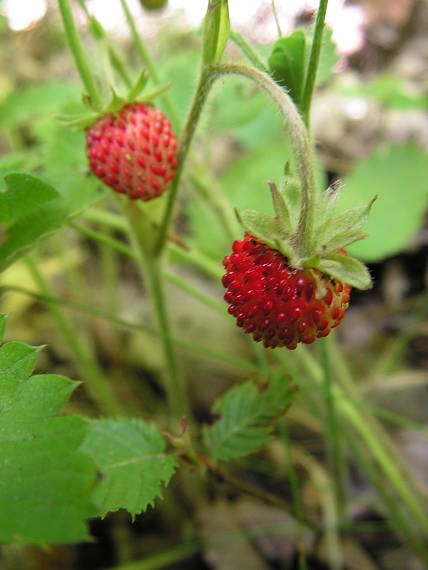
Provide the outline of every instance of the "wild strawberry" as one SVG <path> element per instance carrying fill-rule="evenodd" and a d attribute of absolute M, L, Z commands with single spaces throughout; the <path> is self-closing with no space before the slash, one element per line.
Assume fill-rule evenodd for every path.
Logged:
<path fill-rule="evenodd" d="M 127 195 L 131 199 L 149 200 L 161 195 L 165 190 L 169 181 L 175 177 L 177 164 L 176 148 L 178 143 L 168 120 L 162 112 L 151 104 L 143 103 L 131 103 L 125 105 L 119 112 L 105 115 L 90 127 L 87 132 L 87 154 L 92 172 L 116 192 Z"/>
<path fill-rule="evenodd" d="M 317 338 L 327 336 L 333 328 L 340 324 L 348 305 L 351 287 L 322 273 L 315 269 L 293 269 L 282 253 L 266 245 L 252 235 L 247 233 L 242 241 L 234 241 L 231 255 L 222 260 L 226 271 L 222 281 L 227 290 L 224 297 L 229 304 L 229 313 L 235 316 L 237 325 L 243 328 L 245 332 L 251 333 L 256 341 L 263 340 L 265 347 L 274 348 L 284 346 L 294 350 L 299 342 L 310 344 Z"/>
<path fill-rule="evenodd" d="M 373 202 L 338 214 L 334 213 L 332 205 L 332 192 L 326 192 L 316 199 L 317 211 L 312 221 L 313 229 L 302 223 L 302 215 L 307 213 L 303 205 L 304 197 L 300 195 L 300 188 L 286 172 L 280 191 L 270 182 L 276 217 L 271 217 L 253 210 L 245 210 L 237 216 L 245 231 L 244 239 L 233 242 L 232 253 L 224 258 L 223 262 L 226 272 L 222 277 L 223 284 L 227 290 L 224 297 L 229 305 L 228 311 L 236 318 L 237 325 L 253 336 L 256 341 L 263 341 L 265 346 L 272 348 L 285 346 L 294 350 L 299 342 L 310 344 L 318 338 L 327 336 L 342 320 L 348 305 L 352 286 L 365 290 L 371 286 L 370 274 L 362 263 L 346 254 L 344 247 L 365 236 L 361 230 Z"/>

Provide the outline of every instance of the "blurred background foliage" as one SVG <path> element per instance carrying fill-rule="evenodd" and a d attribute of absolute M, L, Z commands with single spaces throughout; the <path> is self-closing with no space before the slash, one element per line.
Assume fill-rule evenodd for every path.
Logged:
<path fill-rule="evenodd" d="M 426 278 L 428 245 L 427 208 L 428 182 L 428 3 L 423 0 L 363 0 L 353 3 L 333 2 L 312 113 L 312 126 L 318 154 L 318 188 L 337 182 L 344 187 L 338 206 L 345 208 L 378 196 L 367 227 L 368 239 L 349 248 L 370 266 L 376 285 L 371 293 L 353 293 L 353 303 L 337 336 L 356 381 L 358 394 L 396 440 L 400 460 L 407 465 L 426 500 L 428 489 L 427 401 L 428 391 L 428 332 Z M 5 190 L 4 176 L 18 172 L 34 173 L 46 183 L 46 201 L 31 209 L 23 200 L 14 208 L 6 194 L 0 193 L 0 227 L 1 310 L 9 315 L 7 336 L 35 344 L 49 344 L 40 359 L 40 368 L 82 378 L 70 351 L 41 299 L 12 291 L 20 285 L 37 295 L 41 293 L 23 262 L 13 263 L 35 245 L 38 264 L 56 297 L 149 324 L 150 312 L 132 261 L 70 227 L 73 220 L 95 230 L 97 211 L 115 212 L 115 203 L 94 177 L 89 176 L 82 133 L 64 127 L 56 117 L 81 111 L 81 89 L 62 31 L 55 1 L 43 2 L 42 17 L 21 23 L 27 9 L 22 1 L 3 0 L 0 6 L 0 183 Z M 157 551 L 174 555 L 174 545 L 194 537 L 196 528 L 207 544 L 184 552 L 187 561 L 140 567 L 235 569 L 237 561 L 253 569 L 298 567 L 296 521 L 281 509 L 229 489 L 220 494 L 214 481 L 203 493 L 196 482 L 194 496 L 187 495 L 188 487 L 178 477 L 166 497 L 177 496 L 138 518 L 133 527 L 121 512 L 92 524 L 95 542 L 75 547 L 56 547 L 48 551 L 11 547 L 0 553 L 0 563 L 6 568 L 108 568 Z M 220 261 L 230 248 L 230 240 L 207 202 L 207 188 L 193 179 L 196 172 L 207 187 L 225 200 L 227 209 L 249 207 L 272 213 L 267 180 L 279 181 L 286 158 L 293 159 L 279 117 L 266 97 L 244 81 L 234 80 L 217 86 L 202 120 L 181 194 L 176 230 L 186 243 L 205 254 L 221 274 Z M 189 341 L 193 350 L 178 348 L 197 419 L 207 419 L 213 402 L 232 383 L 249 377 L 241 362 L 254 362 L 252 348 L 229 317 L 198 302 L 171 283 L 168 291 L 176 335 Z M 93 319 L 73 310 L 71 319 L 80 338 L 128 409 L 159 420 L 165 410 L 160 374 L 162 363 L 156 339 L 150 333 L 115 327 L 108 319 Z M 343 567 L 356 570 L 423 568 L 404 541 L 393 531 L 375 494 L 376 483 L 368 477 L 361 450 L 348 448 L 348 517 L 363 528 L 342 538 Z M 200 63 L 200 22 L 204 9 L 191 15 L 178 0 L 159 13 L 145 12 L 137 1 L 131 3 L 138 24 L 178 113 L 171 119 L 177 130 L 189 107 Z M 289 411 L 290 436 L 295 448 L 304 510 L 318 516 L 331 486 L 324 469 L 323 415 L 318 406 L 319 394 L 307 394 Z M 237 466 L 237 475 L 291 503 L 291 490 L 283 482 L 287 461 L 282 447 L 275 441 L 265 451 Z M 247 9 L 230 0 L 232 25 L 251 41 L 261 58 L 267 59 L 276 33 L 270 2 L 250 2 Z M 107 29 L 135 76 L 142 66 L 120 13 L 119 1 L 111 0 L 113 16 L 107 17 L 107 2 L 86 2 Z M 223 288 L 204 272 L 191 268 L 176 251 L 169 260 L 174 272 L 221 304 Z M 97 71 L 115 81 L 119 90 L 125 87 L 107 63 L 107 44 L 90 36 L 84 14 L 74 2 L 83 35 Z M 285 33 L 310 23 L 316 2 L 277 2 L 278 17 Z M 332 568 L 326 543 L 309 531 L 304 538 L 311 568 Z M 288 366 L 297 372 L 304 392 L 306 373 L 298 354 L 282 356 Z M 96 414 L 92 403 L 82 389 L 68 406 Z M 226 58 L 239 62 L 244 55 L 229 41 Z M 111 238 L 124 239 L 120 227 L 109 228 Z M 212 539 L 220 534 L 226 538 L 220 547 Z"/>

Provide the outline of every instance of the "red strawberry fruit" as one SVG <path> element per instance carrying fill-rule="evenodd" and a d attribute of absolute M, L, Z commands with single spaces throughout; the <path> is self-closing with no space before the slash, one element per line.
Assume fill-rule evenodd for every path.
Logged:
<path fill-rule="evenodd" d="M 298 342 L 310 344 L 317 338 L 327 336 L 333 328 L 340 324 L 348 305 L 351 287 L 314 269 L 293 269 L 282 253 L 266 245 L 248 232 L 242 241 L 234 241 L 231 254 L 222 261 L 226 271 L 222 281 L 227 290 L 224 297 L 229 304 L 229 313 L 235 316 L 238 326 L 243 327 L 244 331 L 252 334 L 256 341 L 263 340 L 265 347 L 274 348 L 284 346 L 290 349 L 296 348 Z"/>
<path fill-rule="evenodd" d="M 100 118 L 88 129 L 86 137 L 88 157 L 91 171 L 116 192 L 127 195 L 131 200 L 140 199 L 146 201 L 161 195 L 165 190 L 169 181 L 175 177 L 177 164 L 177 142 L 169 121 L 163 113 L 151 104 L 145 103 L 129 103 L 116 113 L 108 114 Z"/>
<path fill-rule="evenodd" d="M 237 325 L 254 337 L 255 341 L 263 341 L 266 348 L 285 347 L 294 350 L 299 342 L 310 344 L 317 338 L 326 337 L 332 329 L 340 324 L 348 307 L 352 286 L 365 290 L 371 286 L 370 276 L 364 265 L 346 254 L 345 246 L 365 236 L 361 229 L 366 220 L 373 202 L 335 215 L 333 208 L 334 200 L 331 192 L 325 192 L 317 201 L 317 208 L 313 223 L 314 229 L 305 240 L 301 239 L 301 216 L 303 200 L 298 186 L 292 178 L 285 174 L 280 192 L 271 182 L 275 218 L 253 210 L 245 210 L 237 217 L 246 232 L 244 238 L 233 243 L 231 254 L 222 260 L 226 271 L 222 278 L 223 284 L 227 290 L 224 297 L 229 306 L 228 312 L 236 318 Z"/>

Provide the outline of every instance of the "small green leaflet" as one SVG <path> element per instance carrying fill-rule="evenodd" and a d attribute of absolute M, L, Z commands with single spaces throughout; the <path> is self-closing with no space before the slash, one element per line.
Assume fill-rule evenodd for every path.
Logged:
<path fill-rule="evenodd" d="M 84 438 L 87 427 L 87 422 L 78 416 L 57 416 L 59 409 L 66 403 L 77 384 L 66 378 L 54 375 L 31 375 L 39 349 L 17 342 L 7 342 L 0 349 L 0 543 L 25 543 L 36 544 L 77 542 L 89 539 L 85 520 L 97 514 L 92 504 L 91 496 L 96 480 L 96 470 L 93 461 L 78 450 Z"/>
<path fill-rule="evenodd" d="M 272 377 L 267 386 L 257 386 L 253 381 L 249 381 L 230 390 L 219 400 L 214 404 L 213 412 L 222 416 L 212 426 L 204 428 L 203 441 L 213 459 L 224 460 L 236 459 L 253 453 L 268 441 L 272 432 L 274 420 L 288 409 L 294 399 L 295 389 L 288 378 L 281 374 L 277 374 Z"/>
<path fill-rule="evenodd" d="M 160 497 L 162 484 L 167 485 L 175 470 L 175 461 L 174 457 L 165 453 L 165 440 L 156 428 L 141 420 L 124 418 L 120 419 L 103 419 L 91 421 L 88 434 L 81 448 L 86 453 L 94 459 L 101 473 L 102 478 L 95 491 L 94 500 L 102 516 L 106 515 L 109 511 L 116 511 L 122 508 L 127 510 L 133 517 L 145 510 L 149 505 L 153 505 L 156 497 Z"/>

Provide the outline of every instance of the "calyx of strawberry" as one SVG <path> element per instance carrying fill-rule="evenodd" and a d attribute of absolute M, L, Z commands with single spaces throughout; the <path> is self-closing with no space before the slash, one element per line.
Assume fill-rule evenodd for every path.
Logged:
<path fill-rule="evenodd" d="M 302 252 L 300 234 L 301 230 L 300 225 L 302 205 L 302 198 L 299 181 L 291 174 L 288 162 L 279 188 L 272 182 L 268 183 L 271 190 L 275 217 L 248 208 L 237 214 L 238 220 L 245 231 L 253 235 L 269 246 L 279 251 L 287 258 L 289 265 L 297 269 L 314 268 L 342 282 L 363 290 L 371 288 L 372 282 L 368 269 L 361 262 L 345 253 L 343 248 L 367 236 L 363 229 L 376 196 L 368 203 L 337 213 L 335 206 L 341 190 L 337 187 L 331 187 L 322 193 L 315 196 L 315 209 L 314 224 L 310 246 Z"/>
<path fill-rule="evenodd" d="M 118 95 L 114 89 L 110 86 L 110 98 L 107 104 L 102 106 L 95 105 L 89 96 L 84 92 L 82 96 L 82 101 L 87 110 L 86 112 L 78 114 L 61 115 L 57 117 L 58 121 L 65 126 L 77 129 L 88 129 L 91 125 L 95 123 L 103 116 L 116 113 L 129 103 L 134 103 L 136 102 L 150 104 L 157 97 L 166 91 L 170 87 L 169 83 L 158 87 L 152 90 L 147 90 L 146 88 L 149 77 L 147 72 L 143 70 L 138 77 L 134 84 L 125 95 Z"/>

